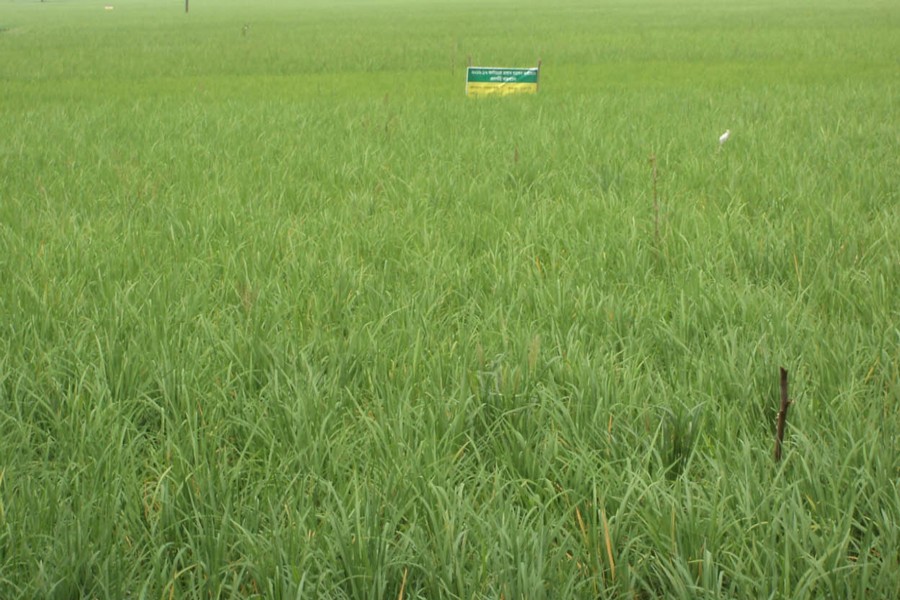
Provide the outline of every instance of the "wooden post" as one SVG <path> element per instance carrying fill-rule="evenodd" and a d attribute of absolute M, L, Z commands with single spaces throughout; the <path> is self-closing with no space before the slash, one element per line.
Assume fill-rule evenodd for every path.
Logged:
<path fill-rule="evenodd" d="M 185 13 L 187 14 L 189 11 L 189 0 L 185 0 Z"/>
<path fill-rule="evenodd" d="M 782 455 L 782 447 L 788 408 L 791 403 L 788 393 L 788 371 L 781 366 L 780 373 L 781 407 L 777 419 L 777 425 L 774 456 L 775 461 L 780 462 Z"/>

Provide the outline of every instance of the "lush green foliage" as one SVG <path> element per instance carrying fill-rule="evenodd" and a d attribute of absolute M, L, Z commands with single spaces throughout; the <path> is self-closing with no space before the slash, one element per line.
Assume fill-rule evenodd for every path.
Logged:
<path fill-rule="evenodd" d="M 900 593 L 900 239 L 899 7 L 896 2 L 586 1 L 544 2 L 201 2 L 123 1 L 107 12 L 98 1 L 0 3 L 0 597 L 350 597 L 354 598 L 731 597 L 897 597 Z M 467 55 L 480 65 L 543 66 L 540 95 L 474 101 L 462 96 Z M 779 365 L 790 369 L 792 400 L 783 462 L 772 461 Z M 728 127 L 733 137 L 719 150 L 717 138 Z M 656 203 L 650 155 L 658 167 Z"/>

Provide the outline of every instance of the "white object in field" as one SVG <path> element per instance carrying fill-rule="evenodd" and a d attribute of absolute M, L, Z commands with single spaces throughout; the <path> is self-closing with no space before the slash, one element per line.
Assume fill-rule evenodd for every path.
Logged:
<path fill-rule="evenodd" d="M 724 144 L 730 137 L 731 131 L 730 133 L 730 129 L 724 132 L 719 138 L 719 144 L 720 146 Z"/>
<path fill-rule="evenodd" d="M 104 9 L 108 11 L 114 10 L 114 6 L 110 5 L 106 5 L 105 4 Z"/>

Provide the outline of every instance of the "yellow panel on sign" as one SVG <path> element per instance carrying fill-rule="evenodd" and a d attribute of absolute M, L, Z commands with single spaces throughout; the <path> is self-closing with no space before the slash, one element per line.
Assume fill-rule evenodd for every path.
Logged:
<path fill-rule="evenodd" d="M 521 93 L 537 93 L 539 86 L 535 83 L 509 83 L 471 82 L 467 84 L 467 94 L 471 96 L 496 95 L 505 95 Z"/>

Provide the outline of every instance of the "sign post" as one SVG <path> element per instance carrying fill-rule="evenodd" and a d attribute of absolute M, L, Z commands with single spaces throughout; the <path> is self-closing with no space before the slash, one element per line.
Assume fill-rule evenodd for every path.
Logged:
<path fill-rule="evenodd" d="M 471 66 L 467 67 L 466 86 L 466 96 L 505 95 L 523 93 L 538 93 L 539 75 L 541 62 L 539 61 L 537 67 L 523 68 L 481 67 Z"/>

